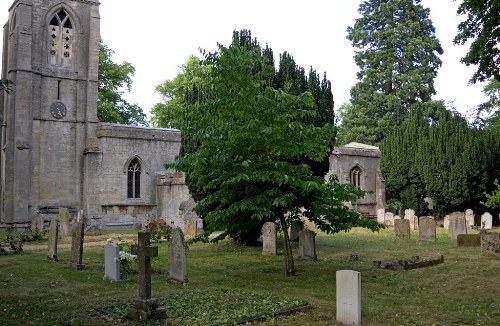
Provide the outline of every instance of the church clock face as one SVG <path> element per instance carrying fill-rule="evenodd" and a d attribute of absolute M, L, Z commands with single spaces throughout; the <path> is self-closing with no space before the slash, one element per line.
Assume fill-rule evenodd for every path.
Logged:
<path fill-rule="evenodd" d="M 62 118 L 66 115 L 67 111 L 65 104 L 61 102 L 54 102 L 50 107 L 50 111 L 53 117 L 57 119 L 61 119 Z"/>

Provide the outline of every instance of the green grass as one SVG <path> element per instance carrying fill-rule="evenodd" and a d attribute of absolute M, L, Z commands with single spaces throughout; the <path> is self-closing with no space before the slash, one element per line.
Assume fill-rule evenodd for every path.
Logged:
<path fill-rule="evenodd" d="M 284 256 L 270 257 L 261 255 L 261 248 L 237 246 L 228 241 L 217 244 L 194 244 L 190 246 L 188 275 L 189 283 L 182 285 L 168 283 L 168 249 L 166 243 L 159 243 L 159 257 L 153 260 L 152 292 L 171 312 L 191 310 L 194 315 L 213 314 L 227 319 L 232 310 L 238 317 L 243 311 L 257 306 L 255 302 L 268 300 L 272 303 L 292 302 L 308 302 L 313 309 L 291 316 L 270 318 L 261 325 L 335 325 L 335 272 L 343 268 L 361 271 L 362 291 L 362 325 L 500 325 L 500 283 L 498 279 L 500 256 L 481 256 L 479 248 L 460 248 L 450 240 L 443 229 L 438 230 L 438 240 L 434 242 L 418 242 L 418 231 L 413 231 L 411 241 L 396 241 L 392 228 L 375 234 L 363 229 L 355 229 L 350 232 L 330 236 L 320 233 L 316 238 L 318 261 L 295 261 L 297 276 L 284 277 Z M 135 322 L 125 321 L 94 311 L 98 307 L 110 307 L 132 303 L 138 294 L 137 275 L 132 274 L 126 282 L 111 283 L 103 280 L 104 271 L 102 246 L 86 246 L 84 253 L 85 271 L 73 271 L 68 266 L 70 255 L 69 249 L 59 249 L 59 262 L 46 261 L 46 250 L 30 250 L 27 245 L 22 255 L 0 256 L 0 325 L 139 325 Z M 375 269 L 372 264 L 373 260 L 391 261 L 410 258 L 417 255 L 423 258 L 436 257 L 442 253 L 446 262 L 432 267 L 403 271 Z M 101 241 L 119 235 L 109 233 L 92 240 Z M 121 233 L 121 238 L 130 239 L 136 231 Z M 359 255 L 359 261 L 349 261 L 349 254 Z M 189 315 L 187 325 L 195 324 Z M 258 299 L 242 300 L 247 297 Z"/>

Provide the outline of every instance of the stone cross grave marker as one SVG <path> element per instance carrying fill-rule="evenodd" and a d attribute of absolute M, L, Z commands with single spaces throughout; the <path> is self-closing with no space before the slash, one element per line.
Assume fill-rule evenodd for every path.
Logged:
<path fill-rule="evenodd" d="M 50 261 L 51 260 L 57 261 L 57 254 L 58 232 L 58 222 L 56 219 L 52 219 L 50 224 L 48 240 L 48 253 L 47 257 Z"/>
<path fill-rule="evenodd" d="M 488 229 L 492 229 L 492 216 L 489 212 L 485 212 L 481 217 L 481 228 Z"/>
<path fill-rule="evenodd" d="M 70 263 L 70 267 L 78 270 L 82 270 L 86 267 L 83 263 L 83 256 L 84 236 L 84 232 L 85 224 L 81 221 L 74 223 L 72 229 L 71 259 Z"/>
<path fill-rule="evenodd" d="M 337 321 L 346 325 L 361 325 L 361 275 L 359 272 L 350 270 L 338 270 L 336 273 L 336 319 Z"/>
<path fill-rule="evenodd" d="M 396 219 L 394 220 L 395 234 L 397 239 L 400 240 L 409 240 L 410 238 L 410 221 L 407 219 Z"/>
<path fill-rule="evenodd" d="M 436 223 L 433 217 L 431 216 L 424 216 L 419 219 L 419 239 L 423 241 L 436 241 Z"/>
<path fill-rule="evenodd" d="M 317 260 L 315 245 L 315 239 L 316 233 L 313 231 L 308 229 L 304 229 L 298 232 L 299 238 L 298 255 L 298 259 L 305 260 Z"/>
<path fill-rule="evenodd" d="M 169 244 L 169 275 L 170 279 L 174 282 L 180 283 L 184 283 L 188 282 L 187 273 L 187 255 L 189 250 L 187 245 L 184 240 L 184 236 L 182 231 L 178 226 L 172 231 L 172 235 Z"/>
<path fill-rule="evenodd" d="M 158 299 L 151 298 L 151 258 L 158 256 L 158 247 L 154 247 L 150 246 L 150 232 L 139 231 L 138 234 L 138 244 L 132 246 L 132 254 L 138 255 L 139 285 L 139 299 L 135 300 L 133 307 L 129 308 L 128 313 L 129 318 L 142 321 L 154 318 L 159 319 L 167 318 L 165 308 L 159 306 Z"/>
<path fill-rule="evenodd" d="M 121 280 L 120 271 L 120 261 L 119 256 L 120 248 L 114 243 L 110 243 L 105 246 L 104 250 L 105 266 L 105 273 L 104 278 L 115 282 Z"/>
<path fill-rule="evenodd" d="M 467 234 L 467 230 L 465 217 L 465 213 L 463 212 L 455 212 L 449 215 L 449 224 L 448 233 L 452 240 L 456 242 L 458 234 Z"/>
<path fill-rule="evenodd" d="M 263 248 L 262 255 L 269 255 L 276 256 L 277 254 L 277 227 L 275 223 L 273 222 L 265 222 L 262 228 L 262 234 Z"/>
<path fill-rule="evenodd" d="M 468 228 L 472 228 L 474 225 L 474 213 L 472 209 L 467 209 L 465 212 L 465 216 L 467 227 Z"/>
<path fill-rule="evenodd" d="M 62 236 L 66 236 L 69 235 L 70 231 L 69 222 L 70 224 L 69 218 L 70 220 L 69 210 L 70 209 L 66 208 L 61 207 L 60 209 L 59 207 L 59 214 L 60 228 L 61 234 Z"/>

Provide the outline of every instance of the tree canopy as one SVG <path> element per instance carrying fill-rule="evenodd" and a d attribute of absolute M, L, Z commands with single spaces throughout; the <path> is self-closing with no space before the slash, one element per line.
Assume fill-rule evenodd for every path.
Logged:
<path fill-rule="evenodd" d="M 98 80 L 99 78 L 97 111 L 99 121 L 117 123 L 123 124 L 148 125 L 146 116 L 141 108 L 136 104 L 129 104 L 123 97 L 124 91 L 130 91 L 132 86 L 132 79 L 135 69 L 130 63 L 124 62 L 119 64 L 112 61 L 113 50 L 101 41 L 100 42 L 99 61 Z"/>
<path fill-rule="evenodd" d="M 471 83 L 488 80 L 492 78 L 500 82 L 500 0 L 462 0 L 457 12 L 460 15 L 466 15 L 466 20 L 462 21 L 458 26 L 458 33 L 454 39 L 454 44 L 464 44 L 468 41 L 472 41 L 468 53 L 460 60 L 467 65 L 477 65 L 477 70 L 470 79 Z"/>
<path fill-rule="evenodd" d="M 355 141 L 376 145 L 382 140 L 392 127 L 401 123 L 415 104 L 429 101 L 435 92 L 434 81 L 441 63 L 438 55 L 444 53 L 435 33 L 435 29 L 429 17 L 429 9 L 424 9 L 419 0 L 368 0 L 361 3 L 359 7 L 360 18 L 356 19 L 355 24 L 347 29 L 347 38 L 357 50 L 353 58 L 360 69 L 357 75 L 359 82 L 351 88 L 351 104 L 344 107 L 339 120 L 341 121 L 340 138 L 346 142 Z"/>

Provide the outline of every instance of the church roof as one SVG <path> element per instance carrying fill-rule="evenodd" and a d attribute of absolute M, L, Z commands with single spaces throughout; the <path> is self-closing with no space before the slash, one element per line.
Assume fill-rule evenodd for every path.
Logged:
<path fill-rule="evenodd" d="M 354 142 L 351 142 L 341 147 L 355 148 L 359 149 L 372 150 L 378 150 L 380 149 L 376 146 L 373 146 L 371 145 Z"/>
<path fill-rule="evenodd" d="M 376 146 L 354 142 L 352 142 L 345 145 L 335 148 L 332 154 L 335 155 L 340 155 L 359 156 L 380 157 L 380 149 Z"/>

